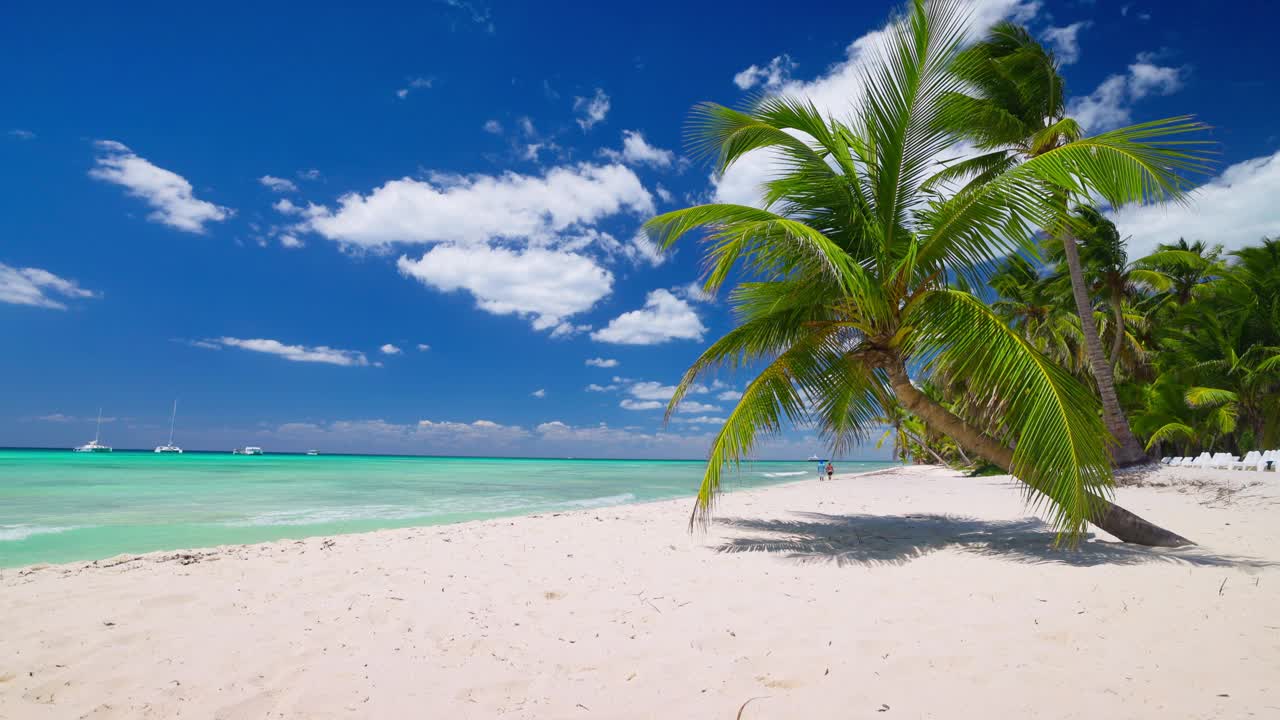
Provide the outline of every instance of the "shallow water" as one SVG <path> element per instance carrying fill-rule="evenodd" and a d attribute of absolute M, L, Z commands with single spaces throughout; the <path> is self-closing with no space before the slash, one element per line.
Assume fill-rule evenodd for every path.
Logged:
<path fill-rule="evenodd" d="M 119 554 L 367 531 L 376 529 L 448 523 L 505 516 L 616 505 L 693 495 L 705 464 L 695 461 L 534 459 L 295 455 L 235 456 L 225 452 L 159 455 L 149 452 L 90 454 L 40 450 L 0 450 L 0 567 L 104 558 Z M 755 487 L 817 476 L 815 462 L 748 462 L 726 477 L 725 489 Z M 841 473 L 887 467 L 887 462 L 840 462 Z"/>

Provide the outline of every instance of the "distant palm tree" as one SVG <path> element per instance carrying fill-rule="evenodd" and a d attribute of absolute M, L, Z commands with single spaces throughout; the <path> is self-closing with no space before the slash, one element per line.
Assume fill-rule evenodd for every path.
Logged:
<path fill-rule="evenodd" d="M 952 164 L 937 181 L 968 179 L 979 184 L 1018 164 L 1085 139 L 1081 126 L 1067 115 L 1064 88 L 1055 59 L 1026 29 L 1008 21 L 995 24 L 986 38 L 961 52 L 954 66 L 967 85 L 944 98 L 951 130 L 971 139 L 983 154 Z M 1049 235 L 1061 241 L 1083 337 L 1086 355 L 1097 385 L 1107 427 L 1119 444 L 1113 455 L 1120 466 L 1146 462 L 1146 458 L 1125 417 L 1116 392 L 1113 365 L 1105 356 L 1085 283 L 1079 251 L 1067 211 L 1073 199 L 1084 199 L 1079 178 L 1064 176 L 1046 177 L 1045 191 L 1051 193 L 1062 213 L 1043 225 Z M 1174 127 L 1183 132 L 1198 128 L 1185 117 L 1128 127 L 1120 131 L 1135 140 L 1163 137 Z M 1176 165 L 1158 164 L 1156 171 L 1203 169 L 1201 161 L 1166 145 L 1166 159 L 1148 158 L 1162 164 L 1177 156 Z M 1181 188 L 1182 179 L 1172 175 L 1164 180 Z M 1182 141 L 1183 147 L 1195 141 Z"/>
<path fill-rule="evenodd" d="M 708 519 L 725 464 L 746 458 L 761 436 L 780 431 L 784 420 L 814 422 L 838 453 L 866 436 L 886 410 L 877 399 L 887 392 L 934 431 L 1015 475 L 1067 540 L 1075 541 L 1090 521 L 1126 542 L 1171 546 L 1189 542 L 1111 503 L 1107 436 L 1093 393 L 1038 351 L 972 293 L 948 285 L 950 277 L 964 277 L 977 287 L 993 259 L 1023 250 L 1036 228 L 1052 226 L 1062 213 L 1044 188 L 1073 177 L 1077 193 L 1097 193 L 1114 205 L 1177 195 L 1180 183 L 1170 170 L 1189 163 L 1171 140 L 1194 127 L 1182 122 L 1156 123 L 1062 144 L 1004 168 L 946 198 L 925 186 L 938 156 L 958 140 L 947 128 L 945 98 L 966 82 L 951 71 L 965 33 L 963 3 L 916 0 L 891 32 L 867 76 L 860 110 L 851 123 L 829 120 L 807 101 L 768 97 L 745 113 L 714 104 L 699 105 L 694 112 L 694 152 L 713 156 L 721 172 L 751 150 L 767 148 L 777 153 L 781 169 L 764 187 L 765 209 L 731 204 L 700 205 L 660 215 L 645 224 L 651 238 L 665 249 L 694 229 L 708 229 L 705 289 L 714 293 L 738 270 L 744 278 L 729 296 L 741 323 L 707 349 L 684 375 L 669 405 L 668 414 L 711 367 L 763 366 L 716 435 L 691 522 Z M 970 390 L 998 397 L 1001 422 L 976 426 L 921 391 L 912 378 L 943 373 L 964 378 Z"/>
<path fill-rule="evenodd" d="M 1171 282 L 1170 293 L 1178 306 L 1183 306 L 1190 302 L 1196 289 L 1213 278 L 1221 276 L 1226 269 L 1221 257 L 1222 245 L 1207 246 L 1202 240 L 1190 243 L 1181 238 L 1175 243 L 1158 245 L 1155 252 L 1137 261 L 1140 267 L 1160 272 L 1167 276 Z"/>
<path fill-rule="evenodd" d="M 1006 259 L 995 271 L 988 282 L 998 295 L 992 304 L 993 310 L 1032 343 L 1037 349 L 1074 374 L 1080 374 L 1085 363 L 1078 315 L 1064 308 L 1052 278 L 1041 277 L 1038 267 L 1020 255 L 1013 255 Z"/>
<path fill-rule="evenodd" d="M 1073 211 L 1077 219 L 1077 240 L 1081 257 L 1082 279 L 1090 292 L 1100 298 L 1109 313 L 1109 330 L 1112 337 L 1108 360 L 1113 375 L 1126 339 L 1126 311 L 1131 300 L 1140 300 L 1146 290 L 1162 292 L 1172 288 L 1172 279 L 1160 271 L 1136 262 L 1129 263 L 1125 239 L 1121 237 L 1114 223 L 1092 206 L 1080 206 Z M 1060 243 L 1053 250 L 1063 250 Z"/>

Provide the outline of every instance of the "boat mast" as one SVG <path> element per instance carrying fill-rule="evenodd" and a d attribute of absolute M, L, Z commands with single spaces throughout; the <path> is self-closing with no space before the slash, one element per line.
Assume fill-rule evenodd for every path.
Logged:
<path fill-rule="evenodd" d="M 98 443 L 100 436 L 101 412 L 101 408 L 99 408 L 98 413 L 97 420 L 97 424 L 95 432 L 94 444 L 96 445 Z"/>
<path fill-rule="evenodd" d="M 171 446 L 173 445 L 174 424 L 176 419 L 176 413 L 177 401 L 175 397 L 171 418 L 171 424 L 168 445 Z"/>

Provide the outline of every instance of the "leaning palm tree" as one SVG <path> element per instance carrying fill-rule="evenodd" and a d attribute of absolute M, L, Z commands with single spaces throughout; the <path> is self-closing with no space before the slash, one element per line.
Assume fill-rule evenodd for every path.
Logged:
<path fill-rule="evenodd" d="M 1009 22 L 995 24 L 985 39 L 964 50 L 955 66 L 966 85 L 944 97 L 948 110 L 944 115 L 953 130 L 975 143 L 981 154 L 950 165 L 938 180 L 970 179 L 980 183 L 1012 166 L 1084 139 L 1082 127 L 1066 114 L 1065 89 L 1054 58 L 1025 28 Z M 1077 179 L 1046 177 L 1046 190 L 1052 193 L 1061 213 L 1043 226 L 1050 236 L 1061 241 L 1088 360 L 1103 405 L 1104 421 L 1119 445 L 1114 449 L 1115 461 L 1121 466 L 1146 462 L 1146 458 L 1125 417 L 1116 393 L 1113 366 L 1105 356 L 1087 290 L 1072 224 L 1066 216 L 1073 197 L 1081 199 Z M 1172 126 L 1192 127 L 1183 118 L 1125 128 L 1125 133 L 1136 139 L 1165 135 Z M 1188 163 L 1182 169 L 1198 168 L 1199 163 Z"/>
<path fill-rule="evenodd" d="M 764 187 L 764 209 L 732 204 L 700 205 L 661 215 L 645 224 L 651 239 L 666 249 L 694 229 L 708 230 L 704 289 L 715 293 L 736 269 L 745 277 L 730 294 L 741 323 L 709 347 L 681 379 L 667 412 L 671 413 L 700 377 L 718 366 L 762 366 L 713 440 L 691 523 L 708 521 L 726 464 L 736 463 L 787 421 L 814 422 L 837 453 L 864 439 L 886 410 L 876 398 L 887 392 L 930 428 L 1023 481 L 1029 502 L 1046 511 L 1060 538 L 1074 543 L 1090 521 L 1124 541 L 1170 547 L 1190 542 L 1113 504 L 1107 433 L 1091 392 L 1034 348 L 972 293 L 951 286 L 948 278 L 963 277 L 977 287 L 994 258 L 1031 248 L 1032 233 L 1060 216 L 1045 185 L 1069 185 L 1080 194 L 1097 193 L 1116 206 L 1175 195 L 1179 185 L 1171 170 L 1195 162 L 1169 140 L 1192 128 L 1183 122 L 1156 123 L 1061 145 L 946 197 L 922 188 L 935 168 L 935 158 L 956 142 L 956 134 L 946 129 L 942 98 L 962 86 L 952 68 L 966 30 L 959 2 L 916 0 L 894 28 L 866 76 L 861 108 L 849 123 L 828 118 L 803 99 L 765 98 L 745 113 L 708 103 L 695 109 L 693 152 L 709 153 L 721 172 L 750 151 L 769 148 L 779 160 L 778 172 Z M 969 388 L 1000 397 L 1001 422 L 976 426 L 923 393 L 915 382 L 937 374 L 966 378 Z"/>

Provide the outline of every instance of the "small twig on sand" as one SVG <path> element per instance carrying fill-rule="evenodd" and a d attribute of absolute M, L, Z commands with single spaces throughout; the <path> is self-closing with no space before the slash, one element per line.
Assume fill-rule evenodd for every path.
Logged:
<path fill-rule="evenodd" d="M 1223 595 L 1223 590 L 1227 582 L 1228 578 L 1225 578 L 1220 586 L 1218 593 L 1219 597 Z"/>
<path fill-rule="evenodd" d="M 740 707 L 738 712 L 736 716 L 736 720 L 742 720 L 743 714 L 747 705 L 751 702 L 758 699 L 766 699 L 771 696 L 758 696 L 750 698 L 743 703 Z"/>

